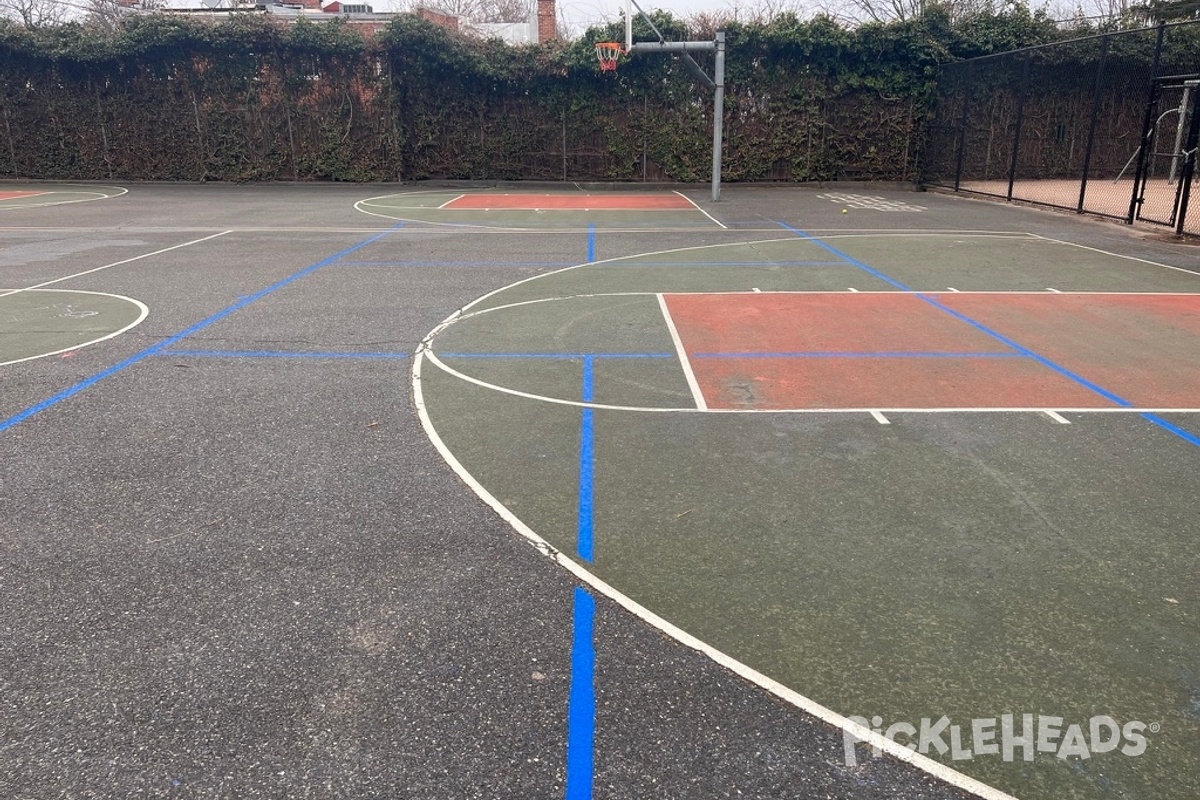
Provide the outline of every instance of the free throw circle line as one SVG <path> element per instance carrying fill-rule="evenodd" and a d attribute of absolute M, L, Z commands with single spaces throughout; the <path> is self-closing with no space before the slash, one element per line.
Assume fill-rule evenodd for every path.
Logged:
<path fill-rule="evenodd" d="M 127 296 L 104 292 L 64 289 L 21 290 L 28 291 L 53 292 L 94 295 L 108 297 L 126 301 L 138 307 L 140 312 L 136 320 L 117 330 L 95 339 L 73 346 L 8 361 L 0 362 L 0 367 L 79 350 L 117 336 L 139 325 L 148 316 L 148 307 L 140 301 Z M 15 292 L 0 293 L 0 297 L 6 297 Z"/>
<path fill-rule="evenodd" d="M 116 193 L 99 192 L 83 188 L 76 190 L 66 190 L 51 188 L 40 191 L 38 197 L 42 194 L 54 194 L 57 190 L 64 193 L 68 191 L 73 194 L 84 194 L 93 196 L 69 200 L 53 200 L 44 202 L 21 204 L 0 205 L 0 210 L 19 210 L 25 208 L 33 208 L 76 203 L 115 198 L 129 193 L 126 187 L 110 186 L 105 188 L 112 189 Z M 71 186 L 81 186 L 77 184 L 55 184 L 56 187 Z"/>
<path fill-rule="evenodd" d="M 464 312 L 498 294 L 524 284 L 590 266 L 597 266 L 655 256 L 721 248 L 750 246 L 783 242 L 802 241 L 791 237 L 770 237 L 770 238 L 665 249 L 583 263 L 537 274 L 491 291 L 462 307 L 458 313 Z M 956 236 L 976 238 L 1027 238 L 1035 235 L 1015 232 L 1001 232 L 1001 234 L 957 231 L 939 232 L 926 232 L 917 234 L 905 233 L 890 233 L 884 231 L 854 235 L 862 238 L 917 235 L 922 236 Z M 734 233 L 746 233 L 739 230 Z"/>
<path fill-rule="evenodd" d="M 426 356 L 432 364 L 451 376 L 488 390 L 535 401 L 584 409 L 654 413 L 716 414 L 735 415 L 802 414 L 871 414 L 875 412 L 895 414 L 937 414 L 970 413 L 989 414 L 1022 413 L 1046 414 L 1050 412 L 1065 413 L 1142 414 L 1146 413 L 1165 414 L 1172 413 L 1185 414 L 1200 413 L 1200 408 L 1084 407 L 1051 407 L 1033 406 L 1011 407 L 891 407 L 882 406 L 864 407 L 837 407 L 774 409 L 701 408 L 693 406 L 672 407 L 638 406 L 626 406 L 565 399 L 536 394 L 491 383 L 463 373 L 446 364 L 432 351 L 423 345 L 418 351 Z"/>

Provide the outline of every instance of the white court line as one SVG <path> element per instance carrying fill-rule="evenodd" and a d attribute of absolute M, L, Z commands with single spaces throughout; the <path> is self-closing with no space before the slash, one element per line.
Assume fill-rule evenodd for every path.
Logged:
<path fill-rule="evenodd" d="M 490 234 L 547 235 L 576 235 L 589 232 L 590 228 L 576 227 L 527 227 L 491 225 L 480 223 L 448 222 L 372 212 L 356 204 L 355 208 L 362 213 L 396 222 L 406 222 L 434 228 L 450 229 L 467 233 Z M 656 234 L 675 233 L 692 234 L 702 230 L 710 231 L 710 235 L 717 233 L 728 233 L 734 235 L 741 235 L 747 232 L 769 233 L 775 230 L 770 228 L 759 229 L 755 231 L 737 230 L 714 231 L 698 227 L 606 227 L 599 229 L 605 233 Z M 413 208 L 408 210 L 438 211 L 431 207 Z M 447 211 L 459 211 L 465 209 L 447 209 Z"/>
<path fill-rule="evenodd" d="M 618 262 L 630 261 L 631 259 L 726 247 L 735 247 L 774 242 L 791 242 L 798 241 L 794 235 L 789 237 L 780 237 L 757 241 L 724 243 L 718 244 L 672 248 L 629 256 L 616 257 L 592 262 L 587 262 L 531 276 L 487 293 L 467 304 L 443 323 L 444 325 L 451 324 L 457 316 L 480 304 L 496 295 L 526 283 L 562 274 L 566 272 Z M 615 232 L 606 230 L 606 233 Z"/>
<path fill-rule="evenodd" d="M 130 192 L 127 188 L 116 186 L 101 187 L 115 191 L 115 193 L 109 194 L 93 191 L 89 189 L 61 189 L 51 188 L 39 191 L 38 196 L 45 194 L 65 193 L 91 196 L 70 200 L 63 200 L 33 203 L 6 205 L 0 206 L 0 210 L 17 210 L 29 208 L 36 208 L 92 201 L 100 199 L 107 199 L 119 197 Z M 80 186 L 76 184 L 57 184 L 54 186 Z"/>
<path fill-rule="evenodd" d="M 1035 234 L 1024 231 L 965 229 L 937 229 L 855 228 L 814 228 L 807 232 L 814 236 L 841 238 L 852 238 L 894 236 L 898 237 L 947 236 L 966 236 L 974 238 L 1037 238 Z M 425 189 L 370 197 L 355 202 L 353 207 L 365 214 L 395 220 L 400 218 L 368 211 L 362 206 L 371 205 L 381 208 L 396 208 L 406 210 L 435 210 L 434 206 L 390 206 L 383 203 L 373 202 L 412 195 L 449 194 L 446 189 Z M 778 233 L 780 229 L 777 225 L 761 228 L 747 228 L 729 229 L 724 225 L 720 227 L 734 234 L 755 233 Z M 694 232 L 693 228 L 667 229 L 631 229 L 626 232 L 653 232 L 657 231 Z M 457 227 L 479 227 L 486 228 L 490 226 L 469 226 L 456 223 L 438 223 L 413 219 L 406 221 L 421 222 L 431 225 L 447 225 Z M 494 226 L 493 231 L 520 231 L 525 229 Z M 796 241 L 795 235 L 766 241 Z M 570 229 L 556 229 L 547 233 L 567 233 Z M 606 232 L 622 232 L 622 229 L 606 229 Z M 543 232 L 544 229 L 528 229 L 535 232 Z"/>
<path fill-rule="evenodd" d="M 890 421 L 884 414 L 877 410 L 871 410 L 870 413 L 873 418 L 881 425 L 891 425 Z"/>
<path fill-rule="evenodd" d="M 95 339 L 69 347 L 54 351 L 34 355 L 8 361 L 0 362 L 0 367 L 74 351 L 96 344 L 119 335 L 139 325 L 148 316 L 148 307 L 143 303 L 133 298 L 110 293 L 68 289 L 42 289 L 37 291 L 95 295 L 114 298 L 127 301 L 139 308 L 140 313 L 136 320 L 122 328 Z M 7 297 L 15 292 L 1 293 L 0 297 Z"/>
<path fill-rule="evenodd" d="M 1195 276 L 1200 275 L 1200 271 L 1170 265 L 1138 257 L 1125 255 L 1064 240 L 1057 239 L 1037 234 L 1030 234 L 1038 238 L 1046 241 L 1078 248 L 1115 257 L 1182 272 Z"/>
<path fill-rule="evenodd" d="M 1046 291 L 1052 293 L 1058 294 L 1062 294 L 1064 292 L 1061 292 L 1061 291 L 1051 287 L 1047 287 Z"/>
<path fill-rule="evenodd" d="M 443 330 L 456 322 L 484 313 L 535 303 L 548 302 L 566 297 L 541 298 L 470 311 L 495 296 L 521 285 L 580 269 L 671 254 L 723 248 L 752 246 L 758 244 L 801 241 L 792 236 L 674 248 L 580 264 L 534 275 L 484 294 L 462 307 L 431 332 L 428 338 L 430 342 Z M 907 413 L 1044 413 L 1047 409 L 1036 407 L 1010 408 L 955 407 L 951 408 L 831 409 L 794 409 L 772 410 L 748 409 L 704 409 L 704 413 L 806 413 L 868 413 L 872 410 Z M 428 356 L 433 363 L 447 373 L 465 381 L 496 391 L 539 401 L 585 408 L 651 412 L 698 412 L 698 408 L 647 407 L 595 404 L 536 395 L 484 382 L 451 368 L 429 351 Z M 1198 413 L 1200 409 L 1155 409 L 1097 408 L 1088 407 L 1079 409 L 1057 409 L 1070 412 L 1143 413 Z M 1155 295 L 1192 296 L 1197 293 L 1179 292 L 1152 293 L 1130 292 L 1070 292 L 1079 295 Z M 658 293 L 623 292 L 576 295 L 582 297 L 654 295 Z M 963 292 L 963 294 L 1040 295 L 1040 291 Z M 840 291 L 777 292 L 781 294 L 842 294 L 846 292 Z M 973 232 L 939 232 L 928 235 L 950 236 L 974 236 Z M 868 294 L 896 294 L 895 290 L 870 290 Z M 675 294 L 717 294 L 710 292 L 671 292 Z M 936 295 L 940 292 L 915 292 L 919 294 Z M 1018 236 L 1041 238 L 1022 233 Z M 851 287 L 848 292 L 860 293 Z M 997 235 L 989 232 L 985 238 Z M 740 294 L 734 291 L 720 294 Z"/>
<path fill-rule="evenodd" d="M 968 237 L 973 238 L 1020 239 L 1041 238 L 1027 232 L 991 231 L 974 231 L 970 230 L 954 231 L 940 231 L 934 230 L 914 231 L 891 229 L 814 229 L 806 231 L 812 238 L 828 239 L 867 238 L 944 237 Z M 802 238 L 798 241 L 807 241 Z"/>
<path fill-rule="evenodd" d="M 445 209 L 441 206 L 425 205 L 390 205 L 376 201 L 413 194 L 445 194 L 449 192 L 432 190 L 423 192 L 403 192 L 356 200 L 353 209 L 369 216 L 389 219 L 393 222 L 412 222 L 433 227 L 486 231 L 490 233 L 522 233 L 547 234 L 587 233 L 588 228 L 547 228 L 543 227 L 523 228 L 518 225 L 497 225 L 468 222 L 443 222 L 368 210 L 367 205 L 388 211 L 522 211 L 527 209 Z M 604 233 L 695 233 L 696 228 L 606 228 Z M 683 198 L 724 231 L 731 230 L 687 197 Z M 757 233 L 778 233 L 778 227 L 729 231 L 734 234 Z M 684 209 L 635 209 L 641 211 L 680 212 Z M 599 209 L 595 211 L 628 211 L 631 209 Z M 564 209 L 549 209 L 554 212 Z M 790 241 L 785 238 L 778 241 Z"/>
<path fill-rule="evenodd" d="M 487 389 L 538 401 L 584 408 L 646 412 L 688 412 L 754 414 L 776 413 L 787 414 L 822 414 L 887 412 L 898 413 L 1054 413 L 1054 409 L 1034 407 L 856 408 L 749 409 L 715 409 L 707 407 L 694 376 L 662 294 L 653 292 L 616 292 L 540 298 L 493 306 L 471 311 L 472 307 L 510 288 L 542 277 L 533 276 L 484 295 L 455 312 L 432 331 L 426 339 L 430 344 L 427 355 L 431 362 L 450 375 Z M 605 297 L 654 297 L 658 301 L 697 407 L 668 407 L 612 405 L 562 399 L 520 391 L 480 380 L 457 370 L 444 363 L 432 350 L 432 341 L 445 330 L 456 323 L 487 314 L 551 302 Z M 1200 408 L 1163 408 L 1083 407 L 1056 410 L 1078 413 L 1200 413 Z M 749 295 L 753 291 L 737 292 L 669 292 L 674 295 L 705 296 L 716 294 Z M 849 293 L 840 291 L 816 291 L 812 292 L 763 292 L 759 294 L 786 294 L 843 295 Z M 1045 295 L 1039 291 L 1014 292 L 962 292 L 962 294 Z M 1063 295 L 1109 294 L 1124 295 L 1128 293 L 1103 293 L 1071 292 Z M 1191 293 L 1158 293 L 1170 296 L 1199 296 Z M 908 294 L 892 291 L 872 291 L 867 294 Z M 943 294 L 939 292 L 923 292 L 925 296 Z M 569 267 L 559 272 L 580 268 Z"/>
<path fill-rule="evenodd" d="M 1017 800 L 1010 795 L 970 777 L 853 722 L 846 717 L 791 689 L 683 630 L 627 596 L 554 547 L 526 524 L 484 487 L 451 452 L 433 425 L 423 397 L 421 371 L 430 338 L 455 318 L 457 312 L 432 331 L 419 348 L 413 361 L 412 379 L 414 403 L 423 428 L 434 446 L 447 464 L 471 490 L 535 548 L 590 586 L 648 624 L 687 647 L 691 648 L 785 702 L 817 718 L 906 763 L 985 800 Z"/>
<path fill-rule="evenodd" d="M 496 212 L 535 212 L 539 213 L 552 212 L 625 213 L 633 212 L 642 213 L 669 213 L 686 214 L 688 210 L 681 208 L 649 208 L 627 207 L 623 208 L 605 207 L 572 207 L 566 208 L 555 206 L 524 206 L 520 207 L 500 206 L 446 208 L 445 204 L 438 206 L 395 206 L 379 205 L 375 207 L 409 211 L 442 211 L 466 213 L 475 211 Z M 711 220 L 727 230 L 728 228 L 715 220 Z M 702 209 L 698 209 L 711 219 Z"/>
<path fill-rule="evenodd" d="M 1064 417 L 1055 411 L 1047 410 L 1044 413 L 1057 423 L 1062 424 L 1071 424 L 1069 420 Z"/>
<path fill-rule="evenodd" d="M 674 345 L 697 410 L 704 411 L 708 408 L 691 366 L 680 337 L 669 311 L 663 294 L 660 293 L 656 295 L 666 324 Z"/>
<path fill-rule="evenodd" d="M 729 228 L 727 226 L 719 221 L 710 214 L 702 209 L 696 203 L 681 192 L 676 190 L 673 193 L 681 197 L 686 200 L 701 213 L 724 230 Z"/>
<path fill-rule="evenodd" d="M 458 322 L 485 314 L 538 304 L 585 299 L 613 297 L 658 297 L 659 293 L 650 291 L 638 292 L 610 292 L 544 297 L 493 306 L 470 312 L 471 307 L 504 290 L 496 290 L 463 307 L 454 321 Z M 667 293 L 682 296 L 705 296 L 724 295 L 737 296 L 757 294 L 764 295 L 842 295 L 853 293 L 876 295 L 921 296 L 927 297 L 942 295 L 946 292 L 919 292 L 911 293 L 892 290 L 876 290 L 860 291 L 852 288 L 844 291 L 840 290 L 753 290 L 709 292 L 672 291 Z M 1085 296 L 1089 295 L 1131 297 L 1158 296 L 1200 297 L 1200 293 L 1149 293 L 1091 292 L 1058 292 L 1065 296 Z M 1044 296 L 1045 292 L 1035 291 L 965 291 L 958 294 L 977 295 L 997 295 Z M 520 283 L 540 277 L 534 276 Z"/>
<path fill-rule="evenodd" d="M 430 349 L 431 343 L 440 333 L 461 319 L 494 310 L 485 308 L 469 314 L 468 310 L 517 285 L 588 265 L 583 264 L 531 277 L 483 295 L 452 314 L 430 332 L 417 350 L 412 373 L 414 402 L 423 427 L 437 450 L 455 473 L 502 518 L 537 549 L 573 574 L 647 623 L 790 704 L 862 739 L 899 759 L 987 800 L 1016 800 L 1011 796 L 858 726 L 845 717 L 788 688 L 680 629 L 629 598 L 556 549 L 529 527 L 475 479 L 442 441 L 429 416 L 423 396 L 421 370 L 426 358 L 444 372 L 473 384 L 511 395 L 575 407 L 656 412 L 724 413 L 782 413 L 768 410 L 720 409 L 633 407 L 613 406 L 543 397 L 490 384 L 460 373 L 441 362 Z M 895 412 L 942 413 L 991 411 L 1005 413 L 1031 412 L 1042 413 L 1054 410 L 1041 408 L 1020 408 L 898 409 L 814 409 L 796 410 L 802 413 L 881 413 L 886 410 Z M 1143 413 L 1149 409 L 1113 408 L 1078 410 L 1083 412 L 1098 411 L 1130 413 Z M 724 244 L 660 251 L 660 254 L 734 245 Z M 609 259 L 609 263 L 655 254 L 641 254 L 637 256 Z M 524 303 L 512 303 L 495 308 L 515 307 Z"/>
<path fill-rule="evenodd" d="M 439 190 L 423 191 L 379 196 L 356 201 L 352 208 L 362 213 L 395 222 L 402 221 L 437 228 L 447 228 L 475 233 L 533 235 L 565 235 L 589 232 L 587 228 L 530 228 L 472 223 L 442 222 L 367 210 L 369 205 L 377 208 L 416 211 L 436 211 L 435 206 L 391 206 L 373 201 L 413 194 L 448 194 Z M 1032 238 L 1033 234 L 1017 231 L 934 230 L 918 231 L 898 231 L 894 229 L 812 229 L 809 234 L 822 238 L 940 237 L 959 237 L 1010 239 Z M 604 233 L 693 233 L 699 228 L 649 227 L 641 228 L 629 227 L 625 228 L 605 228 Z M 722 226 L 721 232 L 733 235 L 778 233 L 778 226 L 730 229 Z M 804 241 L 792 236 L 761 241 Z M 727 244 L 735 245 L 753 244 L 758 242 L 735 242 Z M 707 245 L 703 247 L 725 245 Z"/>
<path fill-rule="evenodd" d="M 368 206 L 380 209 L 402 211 L 429 211 L 434 210 L 455 212 L 484 211 L 526 211 L 530 209 L 489 208 L 483 209 L 447 208 L 447 206 L 467 194 L 460 194 L 438 206 L 398 206 L 376 201 L 413 194 L 445 194 L 445 192 L 429 191 L 423 192 L 402 193 L 375 197 L 357 201 L 353 206 L 363 213 L 390 219 L 400 219 L 389 215 L 367 210 Z M 681 197 L 708 219 L 724 230 L 729 230 L 727 226 L 700 207 L 692 200 L 677 190 L 672 193 Z M 679 212 L 684 209 L 544 209 L 554 211 L 571 210 L 624 212 L 637 211 Z M 507 228 L 503 226 L 475 225 L 465 225 L 461 223 L 446 223 L 431 221 L 414 220 L 433 225 L 448 225 L 516 230 L 523 230 L 517 227 Z M 497 195 L 502 197 L 519 196 L 519 194 L 506 193 Z M 765 228 L 759 232 L 774 232 L 777 228 Z M 684 233 L 692 229 L 679 229 Z M 489 194 L 485 192 L 478 194 Z"/>
<path fill-rule="evenodd" d="M 90 196 L 72 200 L 50 200 L 43 202 L 19 202 L 45 196 L 52 196 L 59 193 L 48 191 L 40 191 L 35 193 L 17 197 L 3 198 L 4 205 L 0 205 L 0 209 L 7 210 L 18 210 L 26 208 L 38 208 L 103 199 L 107 199 L 109 195 L 96 192 L 88 192 L 70 191 L 69 194 L 78 195 L 88 195 Z"/>
<path fill-rule="evenodd" d="M 792 408 L 770 409 L 714 408 L 654 406 L 627 406 L 572 400 L 535 394 L 487 382 L 448 366 L 428 347 L 424 350 L 425 358 L 449 375 L 482 388 L 517 397 L 551 404 L 599 410 L 647 413 L 761 414 L 815 414 L 834 415 L 883 413 L 896 414 L 1045 414 L 1049 412 L 1087 414 L 1091 413 L 1112 414 L 1200 414 L 1200 408 L 1084 407 L 1050 409 L 1036 406 L 1020 407 L 888 407 L 881 408 L 851 407 Z M 442 331 L 449 324 L 445 323 L 435 330 L 431 337 Z"/>
<path fill-rule="evenodd" d="M 222 232 L 194 240 L 175 245 L 80 272 L 19 289 L 11 290 L 0 293 L 0 298 L 21 292 L 39 289 L 57 283 L 136 261 L 206 241 L 231 233 L 233 231 L 227 230 Z"/>

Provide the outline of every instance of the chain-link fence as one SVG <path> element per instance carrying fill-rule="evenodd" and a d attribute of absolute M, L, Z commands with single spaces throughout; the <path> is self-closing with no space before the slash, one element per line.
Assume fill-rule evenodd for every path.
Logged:
<path fill-rule="evenodd" d="M 1195 170 L 1197 106 L 1200 98 L 1200 20 L 1071 40 L 943 65 L 939 71 L 937 101 L 926 134 L 920 176 L 924 184 L 1105 216 L 1131 222 L 1137 219 L 1170 226 L 1180 233 L 1200 234 L 1200 211 L 1187 216 L 1188 188 Z"/>

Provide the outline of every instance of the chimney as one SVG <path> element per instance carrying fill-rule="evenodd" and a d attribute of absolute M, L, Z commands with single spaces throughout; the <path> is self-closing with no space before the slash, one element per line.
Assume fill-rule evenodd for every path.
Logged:
<path fill-rule="evenodd" d="M 556 5 L 555 0 L 537 0 L 537 40 L 539 44 L 555 40 L 557 36 L 556 17 Z"/>

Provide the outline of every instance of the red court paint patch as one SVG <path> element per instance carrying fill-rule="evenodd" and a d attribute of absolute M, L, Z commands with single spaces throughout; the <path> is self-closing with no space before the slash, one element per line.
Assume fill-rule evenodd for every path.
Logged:
<path fill-rule="evenodd" d="M 631 194 L 578 195 L 572 194 L 465 194 L 443 205 L 445 209 L 514 210 L 691 210 L 696 206 L 680 195 Z"/>
<path fill-rule="evenodd" d="M 692 359 L 692 368 L 709 408 L 779 410 L 795 409 L 990 408 L 1106 408 L 1115 404 L 1028 358 L 733 358 Z"/>
<path fill-rule="evenodd" d="M 1141 408 L 1200 408 L 1200 295 L 1098 294 L 1046 294 L 992 295 L 940 294 L 939 301 Z"/>
<path fill-rule="evenodd" d="M 836 294 L 667 295 L 667 305 L 696 380 L 710 408 L 775 409 L 838 408 L 1110 408 L 1119 405 L 1061 372 L 1018 353 L 997 339 L 910 293 Z M 935 295 L 938 302 L 1140 408 L 1200 408 L 1200 296 L 1023 294 L 944 294 Z"/>
<path fill-rule="evenodd" d="M 718 352 L 722 353 L 839 352 L 993 352 L 1006 349 L 993 338 L 957 320 L 914 295 L 897 292 L 874 294 L 792 294 L 784 293 L 667 295 L 668 307 L 688 353 Z"/>
<path fill-rule="evenodd" d="M 36 196 L 46 194 L 46 192 L 40 191 L 0 191 L 0 201 L 14 199 Z"/>

